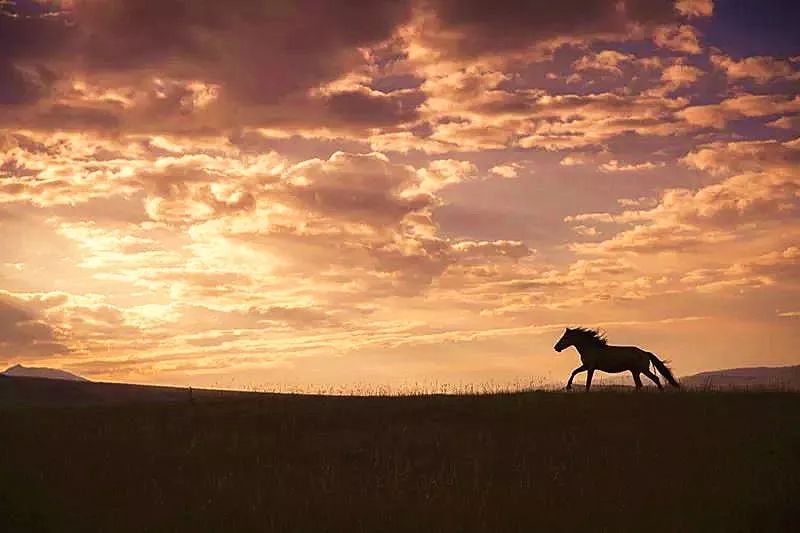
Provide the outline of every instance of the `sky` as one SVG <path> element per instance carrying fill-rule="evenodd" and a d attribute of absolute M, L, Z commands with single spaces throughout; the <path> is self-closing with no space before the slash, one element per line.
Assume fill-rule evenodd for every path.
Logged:
<path fill-rule="evenodd" d="M 578 362 L 573 350 L 556 354 L 552 348 L 566 326 L 602 327 L 612 344 L 639 345 L 670 361 L 678 376 L 716 368 L 800 364 L 800 40 L 797 2 L 725 0 L 354 0 L 346 2 L 319 0 L 0 0 L 0 364 L 60 367 L 96 380 L 262 389 L 331 390 L 470 387 L 563 382 Z"/>

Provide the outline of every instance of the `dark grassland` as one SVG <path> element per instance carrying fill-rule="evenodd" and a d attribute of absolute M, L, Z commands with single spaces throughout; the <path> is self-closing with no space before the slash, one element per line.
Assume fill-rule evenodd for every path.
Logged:
<path fill-rule="evenodd" d="M 590 393 L 537 392 L 478 396 L 352 397 L 257 395 L 175 402 L 61 407 L 0 406 L 0 528 L 4 531 L 418 531 L 798 531 L 800 507 L 800 395 L 795 393 L 733 392 L 632 393 L 619 391 Z"/>

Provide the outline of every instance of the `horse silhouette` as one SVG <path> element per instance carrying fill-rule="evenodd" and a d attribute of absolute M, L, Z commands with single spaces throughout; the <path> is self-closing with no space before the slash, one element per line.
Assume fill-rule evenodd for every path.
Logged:
<path fill-rule="evenodd" d="M 664 390 L 657 375 L 650 370 L 650 363 L 673 387 L 680 388 L 679 384 L 666 364 L 651 353 L 634 346 L 616 346 L 608 345 L 605 335 L 591 329 L 580 327 L 576 328 L 567 328 L 554 348 L 558 353 L 573 345 L 580 354 L 582 365 L 574 370 L 570 376 L 566 386 L 568 390 L 572 388 L 573 378 L 580 372 L 587 371 L 586 390 L 590 389 L 594 371 L 598 370 L 609 373 L 631 372 L 637 390 L 643 386 L 639 374 L 644 374 L 657 385 L 659 389 Z"/>

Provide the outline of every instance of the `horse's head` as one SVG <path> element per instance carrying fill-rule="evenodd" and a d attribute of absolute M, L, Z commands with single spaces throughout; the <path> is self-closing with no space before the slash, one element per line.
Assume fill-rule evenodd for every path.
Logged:
<path fill-rule="evenodd" d="M 560 352 L 569 347 L 574 345 L 573 330 L 569 328 L 566 328 L 562 336 L 556 344 L 555 343 L 554 350 Z"/>
<path fill-rule="evenodd" d="M 553 348 L 558 352 L 560 352 L 569 347 L 574 346 L 579 349 L 583 347 L 603 348 L 607 346 L 606 336 L 598 330 L 581 327 L 575 328 L 566 328 L 562 336 Z"/>

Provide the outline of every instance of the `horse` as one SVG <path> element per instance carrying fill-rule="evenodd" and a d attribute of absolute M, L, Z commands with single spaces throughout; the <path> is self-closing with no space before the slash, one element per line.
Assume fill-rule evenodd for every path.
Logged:
<path fill-rule="evenodd" d="M 679 388 L 680 386 L 667 365 L 653 354 L 634 346 L 616 346 L 608 345 L 605 335 L 593 329 L 580 327 L 567 329 L 554 347 L 555 351 L 560 352 L 573 345 L 580 354 L 582 365 L 575 369 L 570 376 L 566 386 L 567 391 L 571 389 L 573 380 L 577 373 L 587 371 L 587 377 L 585 385 L 587 392 L 590 388 L 594 372 L 598 370 L 609 373 L 631 372 L 637 391 L 643 386 L 639 374 L 644 374 L 663 391 L 663 387 L 657 375 L 650 370 L 650 364 L 674 387 Z"/>

